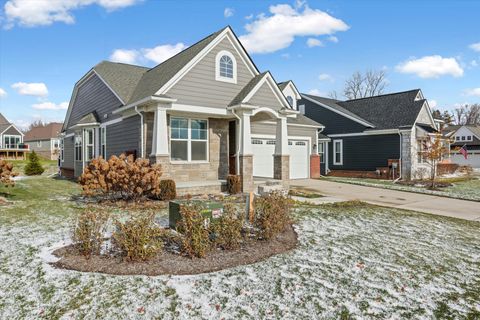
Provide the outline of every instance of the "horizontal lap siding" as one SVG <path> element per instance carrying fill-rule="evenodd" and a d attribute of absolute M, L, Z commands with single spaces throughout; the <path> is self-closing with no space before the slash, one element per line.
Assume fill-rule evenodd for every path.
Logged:
<path fill-rule="evenodd" d="M 248 102 L 250 104 L 257 106 L 264 107 L 268 107 L 275 110 L 279 110 L 282 106 L 280 102 L 276 96 L 274 94 L 272 90 L 267 83 L 264 83 Z"/>
<path fill-rule="evenodd" d="M 114 155 L 119 155 L 127 151 L 136 150 L 137 156 L 140 156 L 140 142 L 141 138 L 140 134 L 141 130 L 140 116 L 133 116 L 128 118 L 127 118 L 120 122 L 107 126 L 106 133 L 106 141 L 107 157 Z"/>
<path fill-rule="evenodd" d="M 62 169 L 63 168 L 72 169 L 74 168 L 74 137 L 72 136 L 73 137 L 68 137 L 64 138 L 64 160 L 61 164 Z"/>
<path fill-rule="evenodd" d="M 70 127 L 77 123 L 82 117 L 94 111 L 97 113 L 100 122 L 108 121 L 120 117 L 119 115 L 113 115 L 112 112 L 123 105 L 114 94 L 103 82 L 97 75 L 93 75 L 79 87 L 77 93 L 68 123 L 68 127 Z M 103 117 L 107 114 L 107 118 Z"/>
<path fill-rule="evenodd" d="M 224 39 L 214 48 L 177 83 L 169 90 L 166 94 L 177 99 L 177 104 L 183 104 L 225 108 L 241 90 L 253 77 L 249 70 L 231 44 L 229 40 Z M 237 65 L 237 84 L 225 82 L 215 80 L 216 64 L 216 54 L 224 49 L 234 55 Z"/>
<path fill-rule="evenodd" d="M 309 101 L 305 99 L 301 99 L 298 103 L 298 105 L 305 105 L 305 115 L 311 119 L 316 121 L 324 125 L 326 127 L 322 133 L 327 135 L 330 134 L 346 133 L 363 132 L 367 127 L 360 124 L 326 108 Z"/>
<path fill-rule="evenodd" d="M 332 137 L 332 141 L 329 145 L 329 168 L 333 170 L 349 170 L 372 171 L 376 170 L 379 167 L 386 167 L 388 164 L 387 159 L 399 159 L 400 153 L 399 135 L 392 134 L 394 135 L 376 135 L 366 136 L 346 137 L 342 138 Z M 343 140 L 343 165 L 341 166 L 333 164 L 334 157 L 333 148 L 333 142 L 338 139 Z"/>
<path fill-rule="evenodd" d="M 11 127 L 2 134 L 4 135 L 21 135 L 21 131 L 20 133 L 16 128 L 12 126 L 13 127 Z"/>

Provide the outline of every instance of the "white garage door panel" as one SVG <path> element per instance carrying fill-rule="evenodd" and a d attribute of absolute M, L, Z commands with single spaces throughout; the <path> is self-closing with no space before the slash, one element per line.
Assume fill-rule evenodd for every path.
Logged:
<path fill-rule="evenodd" d="M 252 141 L 253 163 L 253 175 L 259 177 L 264 177 L 273 178 L 274 170 L 274 164 L 273 155 L 275 151 L 275 140 L 263 138 L 253 138 Z M 288 148 L 290 156 L 290 179 L 297 179 L 308 178 L 309 174 L 309 144 L 307 140 L 289 140 L 289 144 Z"/>
<path fill-rule="evenodd" d="M 474 168 L 480 168 L 480 153 L 475 152 L 475 154 L 470 153 L 469 151 L 468 157 L 466 160 L 463 155 L 459 154 L 453 154 L 451 157 L 451 161 L 454 163 L 461 165 L 468 165 Z"/>
<path fill-rule="evenodd" d="M 308 141 L 292 140 L 289 143 L 290 165 L 290 179 L 297 179 L 308 178 L 309 169 L 308 148 Z"/>

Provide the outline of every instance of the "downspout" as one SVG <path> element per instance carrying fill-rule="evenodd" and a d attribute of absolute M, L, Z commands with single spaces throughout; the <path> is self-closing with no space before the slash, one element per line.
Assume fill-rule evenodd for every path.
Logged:
<path fill-rule="evenodd" d="M 136 104 L 134 111 L 140 116 L 141 126 L 141 141 L 140 154 L 140 158 L 144 158 L 144 118 L 143 113 L 142 113 L 138 111 L 138 107 Z"/>
<path fill-rule="evenodd" d="M 236 174 L 239 175 L 240 173 L 240 167 L 239 169 L 240 163 L 240 154 L 239 156 L 241 145 L 240 140 L 238 140 L 238 148 L 236 154 Z M 237 139 L 240 139 L 241 135 L 242 137 L 242 132 L 241 119 L 235 112 L 235 110 L 231 109 L 232 113 L 239 121 L 239 133 Z"/>
<path fill-rule="evenodd" d="M 399 180 L 400 180 L 402 176 L 402 172 L 401 168 L 403 164 L 402 158 L 403 160 L 402 140 L 402 135 L 400 129 L 398 133 L 399 135 L 400 152 L 399 163 L 398 170 L 399 176 L 398 178 L 394 180 L 394 184 L 395 183 Z"/>

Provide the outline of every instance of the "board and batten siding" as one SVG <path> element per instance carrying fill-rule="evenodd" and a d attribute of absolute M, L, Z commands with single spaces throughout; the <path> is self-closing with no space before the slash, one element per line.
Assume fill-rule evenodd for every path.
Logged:
<path fill-rule="evenodd" d="M 100 122 L 110 121 L 120 117 L 120 116 L 111 113 L 123 105 L 115 95 L 103 82 L 97 75 L 93 75 L 82 83 L 78 89 L 70 115 L 69 119 L 67 119 L 68 127 L 71 127 L 77 123 L 81 118 L 90 113 L 95 111 L 97 113 Z"/>
<path fill-rule="evenodd" d="M 136 151 L 137 156 L 140 156 L 141 132 L 141 123 L 140 116 L 137 115 L 124 119 L 120 122 L 107 126 L 106 131 L 106 149 L 108 158 L 113 155 L 119 155 L 128 151 Z"/>
<path fill-rule="evenodd" d="M 327 135 L 332 134 L 363 132 L 367 127 L 355 121 L 349 119 L 344 116 L 330 110 L 317 104 L 305 99 L 301 99 L 298 103 L 298 105 L 305 105 L 305 116 L 313 120 L 323 124 L 326 127 L 322 133 Z"/>
<path fill-rule="evenodd" d="M 169 96 L 177 99 L 178 104 L 196 105 L 210 107 L 225 108 L 242 89 L 253 77 L 251 73 L 248 69 L 235 49 L 226 37 L 219 43 L 200 61 L 177 83 L 165 93 Z M 237 84 L 215 80 L 216 64 L 216 54 L 223 50 L 230 52 L 235 58 L 237 66 Z"/>
<path fill-rule="evenodd" d="M 249 104 L 261 107 L 267 107 L 276 110 L 278 110 L 282 108 L 282 104 L 274 94 L 272 90 L 266 82 L 262 84 L 262 85 L 258 90 L 252 97 L 248 102 Z"/>
<path fill-rule="evenodd" d="M 329 169 L 334 170 L 347 170 L 370 171 L 374 171 L 379 167 L 388 167 L 388 159 L 400 159 L 400 138 L 398 134 L 391 134 L 389 135 L 348 136 L 346 137 L 331 137 L 332 141 L 328 144 L 329 154 Z M 343 140 L 343 165 L 334 165 L 334 159 L 333 146 L 336 139 Z"/>

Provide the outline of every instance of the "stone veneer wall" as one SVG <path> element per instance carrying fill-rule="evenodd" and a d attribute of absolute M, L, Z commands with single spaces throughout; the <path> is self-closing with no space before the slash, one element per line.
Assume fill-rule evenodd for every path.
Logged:
<path fill-rule="evenodd" d="M 288 155 L 274 155 L 274 179 L 281 180 L 284 186 L 288 186 L 289 182 L 289 160 L 290 156 Z"/>
<path fill-rule="evenodd" d="M 240 164 L 240 173 L 242 180 L 242 192 L 252 192 L 254 188 L 253 173 L 253 155 L 241 155 L 239 160 Z"/>
<path fill-rule="evenodd" d="M 177 182 L 198 181 L 226 179 L 228 172 L 228 120 L 224 119 L 209 118 L 209 161 L 197 163 L 170 163 L 170 156 L 155 157 L 152 161 L 161 164 L 163 173 L 162 178 L 175 180 Z M 147 141 L 151 141 L 151 138 L 147 138 Z"/>
<path fill-rule="evenodd" d="M 401 171 L 402 179 L 407 180 L 411 180 L 412 174 L 412 135 L 411 131 L 409 132 L 403 132 L 402 135 L 402 141 L 401 139 L 402 147 L 402 154 Z"/>

